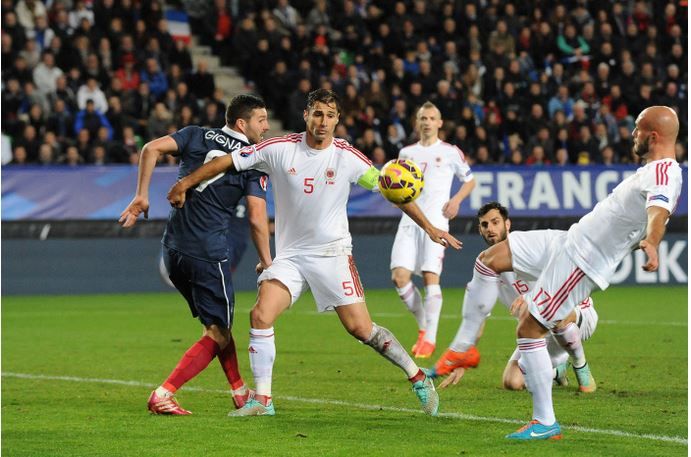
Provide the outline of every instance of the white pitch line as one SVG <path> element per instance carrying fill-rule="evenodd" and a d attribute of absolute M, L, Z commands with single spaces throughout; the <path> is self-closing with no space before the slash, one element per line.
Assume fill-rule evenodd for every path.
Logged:
<path fill-rule="evenodd" d="M 112 379 L 88 378 L 69 376 L 56 376 L 20 373 L 2 372 L 2 376 L 25 379 L 110 384 L 128 386 L 154 388 L 157 384 L 143 382 Z M 655 441 L 669 442 L 688 446 L 688 439 L 683 437 L 636 433 L 619 430 L 593 428 L 578 426 L 562 426 L 563 429 L 586 433 L 592 433 L 636 439 L 645 439 Z M 423 413 L 419 410 L 415 409 L 356 403 L 337 400 L 333 400 L 297 397 L 293 396 L 276 396 L 280 400 L 293 401 L 302 403 L 335 405 L 366 410 L 380 410 L 409 413 Z M 443 412 L 438 416 L 470 421 L 480 421 L 511 424 L 524 424 L 524 420 L 482 416 L 452 412 Z M 192 387 L 183 387 L 181 390 L 206 393 L 229 394 L 229 390 L 211 389 Z"/>

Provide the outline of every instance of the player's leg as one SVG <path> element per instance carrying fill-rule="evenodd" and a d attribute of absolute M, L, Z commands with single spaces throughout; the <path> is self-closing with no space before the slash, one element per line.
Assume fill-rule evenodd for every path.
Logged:
<path fill-rule="evenodd" d="M 518 362 L 520 355 L 519 349 L 517 347 L 508 361 L 502 376 L 502 384 L 505 390 L 523 390 L 525 387 L 525 382 L 523 374 L 520 369 Z"/>
<path fill-rule="evenodd" d="M 258 277 L 259 288 L 257 300 L 250 313 L 250 334 L 248 350 L 251 368 L 255 383 L 255 395 L 240 409 L 229 414 L 229 416 L 250 416 L 271 415 L 275 414 L 272 398 L 272 375 L 276 354 L 274 331 L 273 325 L 277 317 L 297 300 L 306 285 L 304 279 L 293 261 L 289 259 L 277 260 Z"/>
<path fill-rule="evenodd" d="M 202 337 L 185 352 L 174 369 L 163 383 L 151 393 L 147 406 L 152 413 L 180 415 L 191 414 L 179 406 L 173 397 L 176 391 L 206 368 L 221 349 L 219 343 L 207 332 L 212 326 L 229 327 L 232 319 L 232 298 L 226 294 L 226 279 L 221 268 L 221 264 L 205 262 L 185 256 L 173 250 L 166 252 L 166 262 L 171 281 L 186 299 L 194 317 L 198 317 L 207 330 Z M 220 332 L 214 332 L 220 341 L 225 342 Z"/>
<path fill-rule="evenodd" d="M 436 375 L 446 375 L 457 368 L 470 368 L 475 367 L 479 364 L 480 356 L 475 345 L 487 316 L 493 308 L 498 297 L 500 280 L 499 273 L 511 270 L 511 254 L 508 243 L 503 241 L 492 246 L 480 254 L 476 260 L 471 281 L 467 284 L 464 296 L 462 322 L 449 348 L 435 364 L 434 371 Z"/>
<path fill-rule="evenodd" d="M 579 384 L 579 391 L 586 393 L 592 393 L 596 391 L 597 386 L 590 370 L 590 366 L 587 362 L 583 345 L 581 331 L 578 325 L 578 319 L 579 315 L 575 308 L 567 318 L 559 322 L 551 332 L 554 338 L 564 350 L 568 353 L 571 358 L 576 378 Z M 587 306 L 592 302 L 589 297 L 581 302 Z"/>
<path fill-rule="evenodd" d="M 405 372 L 406 376 L 413 385 L 413 389 L 421 402 L 424 412 L 431 415 L 436 415 L 438 411 L 439 399 L 432 382 L 417 365 L 392 333 L 387 329 L 372 322 L 365 303 L 361 302 L 352 304 L 339 306 L 335 308 L 338 315 L 344 327 L 352 336 L 371 347 L 378 353 Z"/>
<path fill-rule="evenodd" d="M 399 296 L 409 311 L 414 315 L 418 328 L 418 337 L 412 349 L 413 354 L 417 350 L 417 346 L 421 343 L 425 333 L 425 312 L 423 308 L 423 304 L 422 297 L 419 290 L 412 280 L 412 275 L 416 268 L 417 254 L 418 250 L 414 227 L 399 227 L 392 247 L 390 267 L 392 274 L 392 280 Z"/>
<path fill-rule="evenodd" d="M 436 339 L 443 301 L 442 291 L 440 285 L 440 278 L 438 273 L 429 271 L 422 271 L 425 288 L 424 306 L 425 322 L 425 331 L 422 342 L 418 346 L 413 354 L 418 358 L 430 358 L 436 347 Z"/>

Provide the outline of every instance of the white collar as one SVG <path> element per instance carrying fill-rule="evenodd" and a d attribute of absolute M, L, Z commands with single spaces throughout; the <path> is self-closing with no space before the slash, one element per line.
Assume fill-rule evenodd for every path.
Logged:
<path fill-rule="evenodd" d="M 243 133 L 235 131 L 226 125 L 222 129 L 223 132 L 231 136 L 241 140 L 245 142 L 246 143 L 250 143 L 249 139 Z"/>

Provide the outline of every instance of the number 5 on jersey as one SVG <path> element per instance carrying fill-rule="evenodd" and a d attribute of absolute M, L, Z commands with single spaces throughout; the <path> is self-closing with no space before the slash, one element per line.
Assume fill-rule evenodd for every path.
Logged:
<path fill-rule="evenodd" d="M 305 178 L 304 181 L 304 187 L 303 189 L 304 193 L 309 194 L 313 193 L 314 189 L 314 178 Z"/>

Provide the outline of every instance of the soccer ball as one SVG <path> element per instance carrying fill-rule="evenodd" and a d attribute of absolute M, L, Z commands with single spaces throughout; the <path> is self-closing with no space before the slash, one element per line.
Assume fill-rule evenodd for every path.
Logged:
<path fill-rule="evenodd" d="M 395 204 L 403 204 L 411 202 L 419 197 L 424 185 L 424 179 L 423 174 L 419 167 L 412 160 L 406 159 L 395 159 L 388 162 L 382 167 L 378 181 L 378 185 L 381 193 L 386 199 Z"/>

